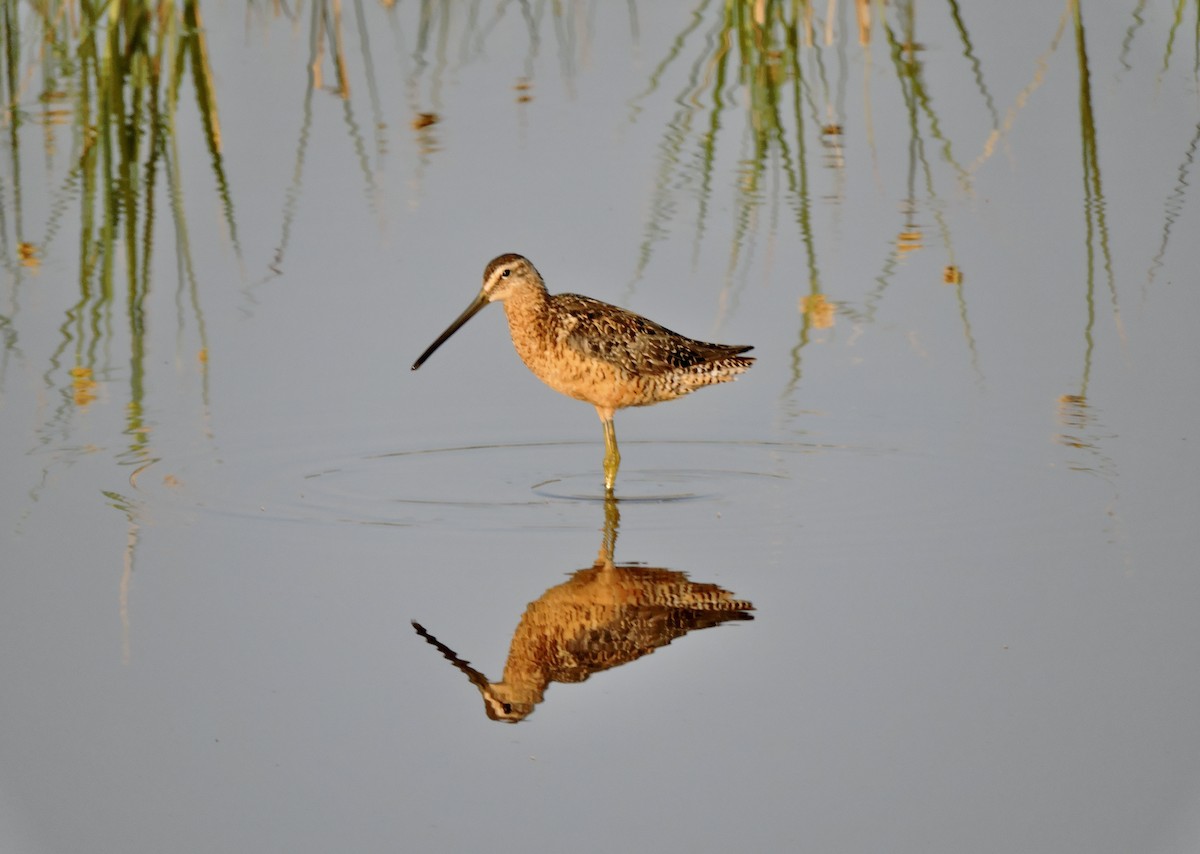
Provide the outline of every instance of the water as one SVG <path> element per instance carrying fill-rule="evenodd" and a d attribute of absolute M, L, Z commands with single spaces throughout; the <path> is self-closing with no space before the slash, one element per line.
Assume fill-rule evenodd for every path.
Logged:
<path fill-rule="evenodd" d="M 811 38 L 775 5 L 759 30 L 750 7 L 697 4 L 296 6 L 205 6 L 203 43 L 180 41 L 184 72 L 171 131 L 105 162 L 96 111 L 81 126 L 77 70 L 44 64 L 33 50 L 40 6 L 14 7 L 22 82 L 3 142 L 0 301 L 0 837 L 5 851 L 419 850 L 1193 851 L 1200 835 L 1197 535 L 1196 246 L 1197 8 L 1157 4 L 873 5 L 863 39 L 853 3 L 814 6 Z M 517 360 L 499 309 L 483 311 L 414 375 L 408 366 L 473 296 L 487 260 L 506 250 L 530 256 L 551 287 L 619 303 L 694 338 L 755 345 L 756 366 L 738 380 L 669 404 L 618 413 L 620 526 L 613 530 L 601 497 L 602 429 L 590 407 L 549 392 Z M 475 686 L 412 630 L 414 619 L 488 679 L 499 680 L 523 612 L 611 547 L 614 565 L 669 570 L 752 603 L 754 618 L 692 631 L 631 662 L 549 685 L 530 716 L 513 728 L 487 718 Z"/>

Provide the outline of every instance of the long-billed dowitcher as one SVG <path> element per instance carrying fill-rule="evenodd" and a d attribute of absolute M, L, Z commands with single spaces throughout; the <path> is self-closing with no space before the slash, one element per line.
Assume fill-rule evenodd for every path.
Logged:
<path fill-rule="evenodd" d="M 605 440 L 604 475 L 606 493 L 612 493 L 620 460 L 613 422 L 615 410 L 679 398 L 702 386 L 730 381 L 753 365 L 754 358 L 740 355 L 752 347 L 708 343 L 684 337 L 628 310 L 587 297 L 568 293 L 550 295 L 540 274 L 528 259 L 516 254 L 503 254 L 492 260 L 485 269 L 481 291 L 464 311 L 414 362 L 411 370 L 417 370 L 430 355 L 480 310 L 493 301 L 503 301 L 513 344 L 524 364 L 541 380 L 559 393 L 593 404 L 602 422 Z"/>
<path fill-rule="evenodd" d="M 614 555 L 619 517 L 616 499 L 608 496 L 605 503 L 605 525 L 601 548 L 592 566 L 572 573 L 567 581 L 549 589 L 527 607 L 513 635 L 501 680 L 492 681 L 415 621 L 411 624 L 419 635 L 436 648 L 477 687 L 483 697 L 488 717 L 513 724 L 527 718 L 544 698 L 550 683 L 581 683 L 592 674 L 630 663 L 696 630 L 714 627 L 729 621 L 753 620 L 754 604 L 713 583 L 692 582 L 684 572 L 635 564 L 615 565 Z"/>

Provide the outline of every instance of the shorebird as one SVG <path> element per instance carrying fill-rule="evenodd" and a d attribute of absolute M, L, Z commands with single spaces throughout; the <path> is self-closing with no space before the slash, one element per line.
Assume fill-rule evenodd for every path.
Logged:
<path fill-rule="evenodd" d="M 729 621 L 753 620 L 754 605 L 715 584 L 692 582 L 684 572 L 640 565 L 618 565 L 613 562 L 619 516 L 616 498 L 606 498 L 604 538 L 593 566 L 573 572 L 568 580 L 546 591 L 526 608 L 513 635 L 501 680 L 492 681 L 414 620 L 413 628 L 471 681 L 482 694 L 486 713 L 491 719 L 515 724 L 531 715 L 552 683 L 582 682 L 594 673 L 632 662 L 695 630 L 713 627 Z"/>
<path fill-rule="evenodd" d="M 525 365 L 541 380 L 559 393 L 593 404 L 603 425 L 605 445 L 604 482 L 606 495 L 612 495 L 620 460 L 613 421 L 616 409 L 648 405 L 681 397 L 701 387 L 733 380 L 751 366 L 755 358 L 741 355 L 753 347 L 710 343 L 687 338 L 628 310 L 589 297 L 566 293 L 550 295 L 540 274 L 529 260 L 517 254 L 503 254 L 492 260 L 484 270 L 482 289 L 463 312 L 411 365 L 415 371 L 451 336 L 490 302 L 503 302 L 514 347 Z"/>

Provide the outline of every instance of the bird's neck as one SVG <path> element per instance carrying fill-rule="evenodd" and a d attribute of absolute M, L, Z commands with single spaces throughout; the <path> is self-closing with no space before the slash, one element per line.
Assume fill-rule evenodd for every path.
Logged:
<path fill-rule="evenodd" d="M 530 283 L 508 294 L 503 304 L 511 330 L 530 329 L 541 325 L 549 313 L 549 296 L 544 286 L 536 283 Z"/>

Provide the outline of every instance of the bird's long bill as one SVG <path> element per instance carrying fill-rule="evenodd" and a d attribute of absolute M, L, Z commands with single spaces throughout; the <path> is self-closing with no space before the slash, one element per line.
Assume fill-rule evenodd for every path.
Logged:
<path fill-rule="evenodd" d="M 470 319 L 483 308 L 488 305 L 488 298 L 481 292 L 463 312 L 421 355 L 412 365 L 411 369 L 415 371 L 447 340 Z"/>
<path fill-rule="evenodd" d="M 420 624 L 414 620 L 410 622 L 417 633 L 438 650 L 443 656 L 468 677 L 472 684 L 481 690 L 488 688 L 489 683 L 486 677 L 474 668 L 466 661 L 458 657 L 455 652 L 431 634 Z"/>

